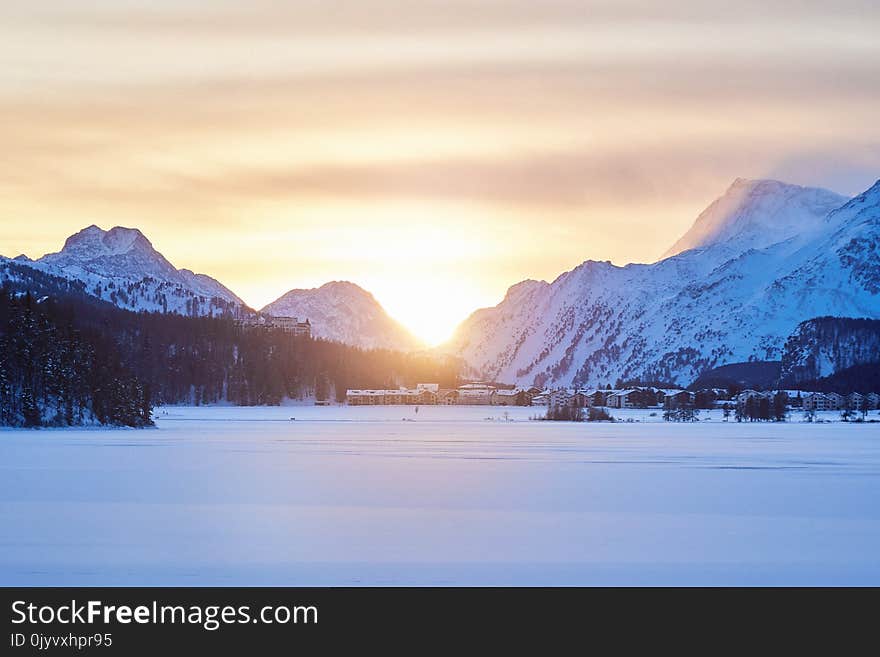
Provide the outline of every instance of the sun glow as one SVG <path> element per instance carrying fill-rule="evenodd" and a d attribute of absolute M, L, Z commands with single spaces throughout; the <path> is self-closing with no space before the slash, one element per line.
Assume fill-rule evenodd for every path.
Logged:
<path fill-rule="evenodd" d="M 426 279 L 417 283 L 400 285 L 393 281 L 388 281 L 385 285 L 378 281 L 375 295 L 388 313 L 428 346 L 437 346 L 452 337 L 456 326 L 477 308 L 495 303 L 497 299 L 493 301 L 487 301 L 474 290 L 467 280 L 434 280 Z"/>
<path fill-rule="evenodd" d="M 397 320 L 427 346 L 435 346 L 451 337 L 457 325 L 478 308 L 497 304 L 510 282 L 506 275 L 490 275 L 491 263 L 504 262 L 516 232 L 502 233 L 490 230 L 491 223 L 484 221 L 493 214 L 485 209 L 458 203 L 414 202 L 374 203 L 366 216 L 362 204 L 339 202 L 317 202 L 304 207 L 266 205 L 260 222 L 273 227 L 271 240 L 261 242 L 266 254 L 258 270 L 245 263 L 235 264 L 236 275 L 249 277 L 234 284 L 249 304 L 258 309 L 292 288 L 316 287 L 330 280 L 349 280 L 371 293 L 393 319 Z M 265 238 L 253 235 L 240 245 L 249 251 L 259 246 L 247 242 Z M 311 228 L 306 234 L 300 228 L 307 221 Z M 516 225 L 516 217 L 506 217 L 508 224 Z M 266 275 L 272 276 L 272 286 L 266 287 Z"/>

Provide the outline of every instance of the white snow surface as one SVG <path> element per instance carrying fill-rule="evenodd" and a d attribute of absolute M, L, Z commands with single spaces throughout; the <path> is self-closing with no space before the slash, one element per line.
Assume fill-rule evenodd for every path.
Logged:
<path fill-rule="evenodd" d="M 708 414 L 711 420 L 688 424 L 667 424 L 653 411 L 615 411 L 630 422 L 584 424 L 529 421 L 539 408 L 453 407 L 300 407 L 172 407 L 159 410 L 156 430 L 0 430 L 0 585 L 880 585 L 880 425 L 832 423 L 739 424 L 722 422 L 718 410 Z"/>

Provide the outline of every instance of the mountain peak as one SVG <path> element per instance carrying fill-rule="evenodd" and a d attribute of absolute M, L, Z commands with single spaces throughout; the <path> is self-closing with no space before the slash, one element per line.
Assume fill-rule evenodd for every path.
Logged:
<path fill-rule="evenodd" d="M 61 251 L 44 255 L 34 263 L 39 267 L 49 267 L 51 272 L 84 281 L 97 296 L 110 295 L 106 290 L 123 286 L 126 290 L 124 295 L 114 294 L 110 301 L 131 308 L 179 312 L 186 314 L 211 313 L 245 305 L 236 295 L 212 278 L 185 270 L 178 270 L 159 252 L 139 229 L 120 226 L 105 230 L 93 224 L 67 238 Z"/>
<path fill-rule="evenodd" d="M 728 193 L 734 190 L 741 189 L 745 189 L 751 192 L 758 190 L 762 192 L 773 191 L 788 188 L 800 188 L 799 186 L 772 179 L 754 179 L 737 177 L 728 189 Z"/>
<path fill-rule="evenodd" d="M 669 249 L 663 254 L 662 259 L 690 250 L 720 245 L 734 252 L 742 252 L 750 248 L 760 248 L 820 229 L 824 218 L 830 212 L 846 203 L 847 198 L 825 189 L 799 186 L 775 180 L 737 178 L 722 196 L 711 203 L 698 217 L 690 229 Z"/>
<path fill-rule="evenodd" d="M 139 229 L 117 226 L 106 231 L 93 224 L 81 230 L 67 238 L 61 251 L 45 255 L 38 261 L 65 269 L 77 268 L 100 273 L 109 271 L 116 275 L 128 274 L 137 278 L 144 276 L 153 276 L 168 280 L 178 280 L 177 270 L 157 251 Z"/>
<path fill-rule="evenodd" d="M 316 288 L 306 289 L 292 289 L 259 311 L 267 315 L 296 317 L 302 320 L 308 319 L 312 326 L 312 334 L 317 337 L 333 340 L 365 348 L 388 348 L 406 350 L 422 347 L 420 343 L 403 327 L 390 317 L 370 292 L 349 281 L 331 281 Z"/>
<path fill-rule="evenodd" d="M 139 229 L 116 226 L 107 231 L 94 224 L 92 224 L 67 238 L 61 252 L 53 255 L 68 254 L 76 254 L 82 257 L 86 256 L 117 255 L 127 253 L 135 249 L 149 253 L 156 253 L 152 245 Z"/>
<path fill-rule="evenodd" d="M 355 283 L 348 281 L 341 280 L 337 281 L 330 281 L 322 285 L 316 289 L 330 292 L 358 296 L 366 296 L 372 299 L 374 297 L 371 293 Z"/>
<path fill-rule="evenodd" d="M 115 253 L 125 253 L 134 249 L 138 249 L 146 251 L 154 251 L 152 244 L 143 234 L 139 229 L 116 226 L 105 233 L 102 239 L 103 244 L 111 251 Z"/>

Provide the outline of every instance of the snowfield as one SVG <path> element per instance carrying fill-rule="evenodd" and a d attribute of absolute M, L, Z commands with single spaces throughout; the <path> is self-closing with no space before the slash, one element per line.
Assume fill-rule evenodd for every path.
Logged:
<path fill-rule="evenodd" d="M 271 408 L 204 407 L 159 409 L 156 430 L 0 430 L 0 585 L 880 585 L 880 424 L 751 424 L 723 423 L 716 411 L 710 421 L 673 425 L 646 411 L 614 412 L 640 422 L 578 424 L 528 421 L 541 408 L 451 407 L 335 407 L 291 406 Z"/>

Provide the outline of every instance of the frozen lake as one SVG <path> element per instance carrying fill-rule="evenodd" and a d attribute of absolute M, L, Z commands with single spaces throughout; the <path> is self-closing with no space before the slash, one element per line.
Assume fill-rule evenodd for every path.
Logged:
<path fill-rule="evenodd" d="M 739 424 L 718 421 L 669 425 L 643 411 L 617 413 L 643 422 L 577 424 L 528 421 L 539 409 L 503 409 L 487 407 L 427 407 L 323 408 L 305 407 L 269 408 L 160 408 L 155 430 L 0 430 L 0 585 L 794 585 L 880 585 L 880 424 Z"/>

